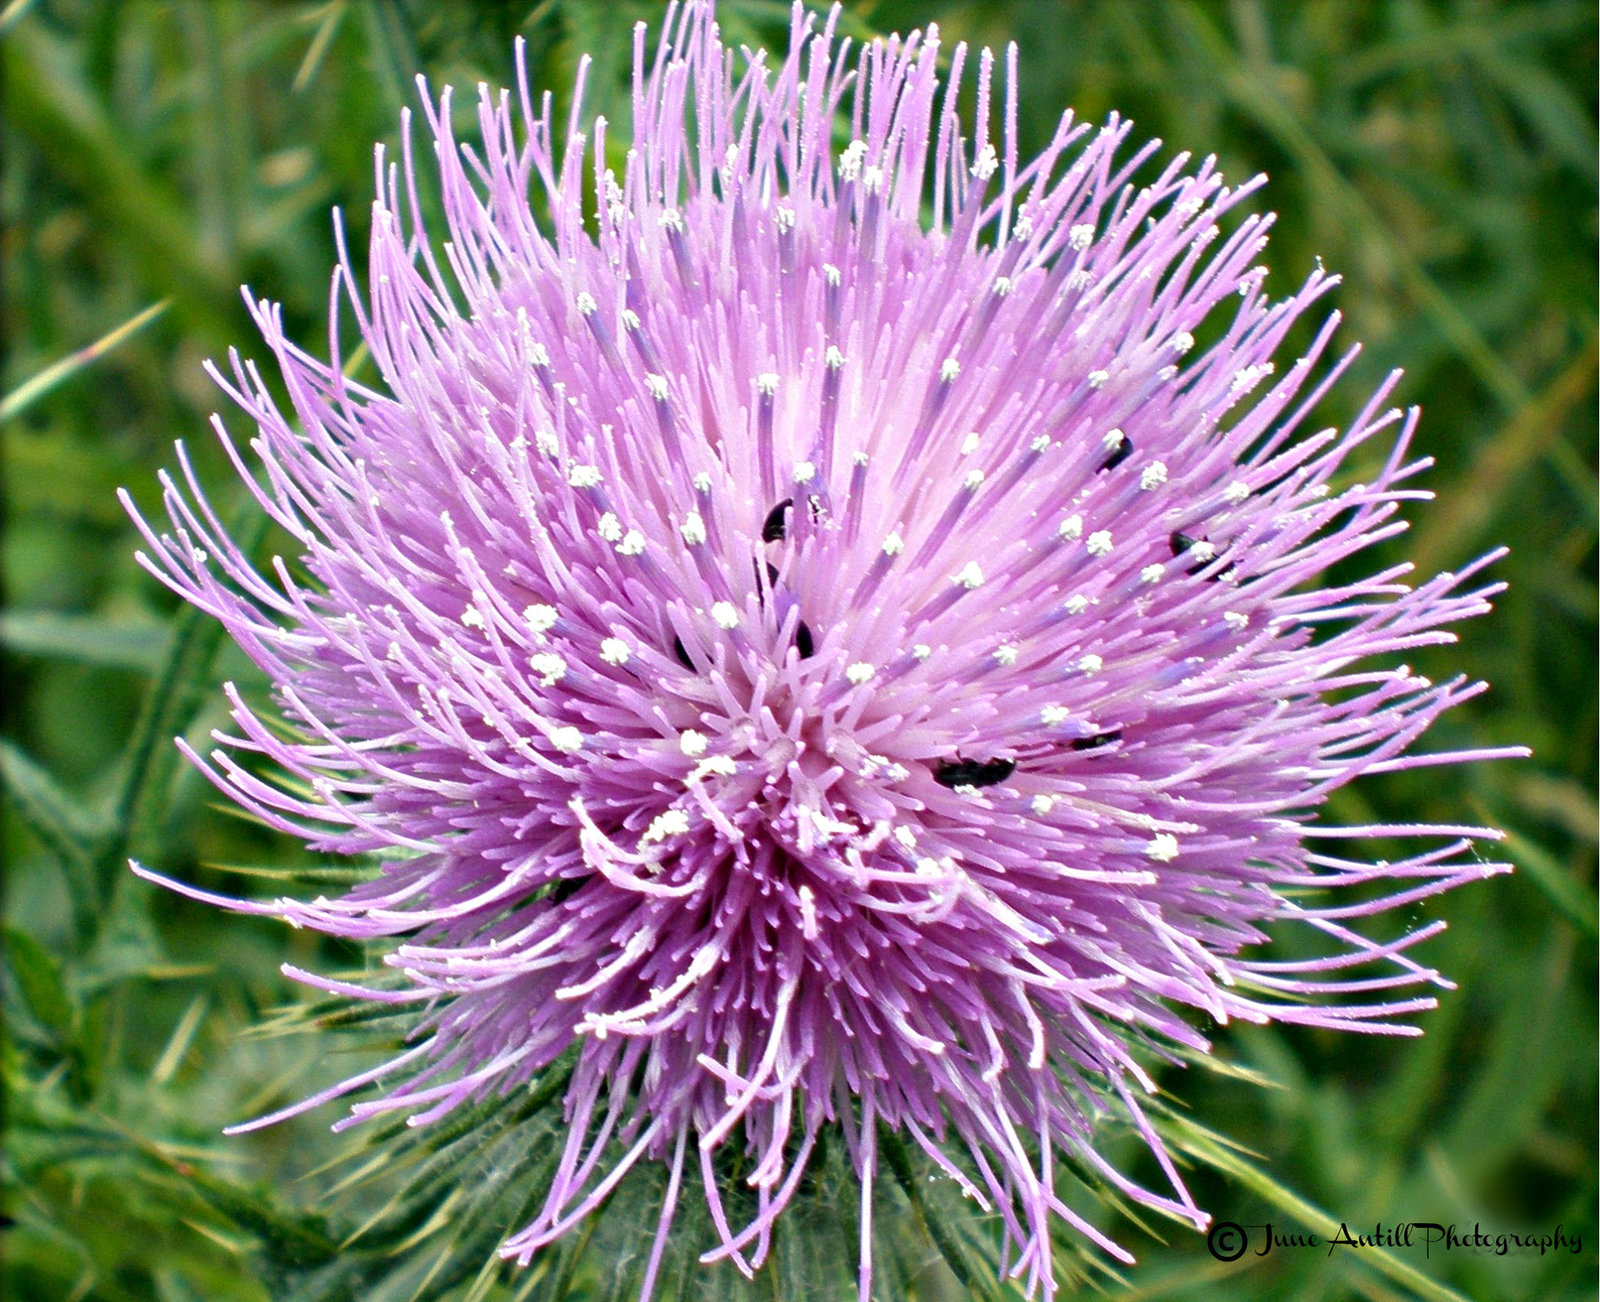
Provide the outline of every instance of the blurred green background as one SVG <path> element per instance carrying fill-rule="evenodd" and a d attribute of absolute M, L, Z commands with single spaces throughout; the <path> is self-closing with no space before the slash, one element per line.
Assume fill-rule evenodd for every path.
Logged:
<path fill-rule="evenodd" d="M 401 1160 L 319 1170 L 350 1144 L 325 1132 L 335 1109 L 261 1135 L 224 1141 L 218 1129 L 363 1063 L 361 1041 L 269 1031 L 308 1021 L 303 994 L 276 971 L 285 959 L 326 971 L 360 964 L 360 954 L 273 924 L 227 916 L 149 889 L 124 871 L 128 856 L 216 889 L 281 891 L 275 870 L 338 871 L 225 810 L 171 751 L 175 732 L 200 740 L 222 720 L 220 681 L 261 688 L 250 666 L 139 570 L 117 486 L 151 509 L 175 438 L 187 439 L 224 515 L 244 503 L 205 426 L 221 402 L 199 365 L 235 345 L 259 357 L 236 287 L 284 302 L 290 335 L 323 352 L 334 204 L 347 212 L 359 261 L 371 192 L 373 141 L 394 141 L 415 73 L 462 88 L 510 82 L 512 37 L 526 36 L 532 80 L 563 98 L 580 51 L 597 57 L 590 107 L 624 124 L 630 25 L 657 5 L 558 0 L 428 4 L 418 0 L 17 0 L 0 11 L 3 62 L 4 612 L 5 1092 L 3 1289 L 14 1300 L 605 1297 L 605 1222 L 586 1257 L 518 1272 L 480 1267 L 507 1224 L 455 1188 L 407 1203 Z M 1041 145 L 1063 105 L 1096 122 L 1115 108 L 1173 149 L 1216 154 L 1231 177 L 1272 174 L 1256 205 L 1277 211 L 1270 288 L 1286 293 L 1322 258 L 1346 280 L 1335 301 L 1366 351 L 1321 416 L 1339 424 L 1390 367 L 1406 368 L 1399 400 L 1426 409 L 1418 441 L 1438 496 L 1394 549 L 1429 575 L 1506 543 L 1508 593 L 1453 646 L 1412 658 L 1424 674 L 1486 677 L 1494 689 L 1436 729 L 1431 747 L 1528 743 L 1533 760 L 1376 779 L 1341 797 L 1334 815 L 1486 820 L 1505 828 L 1516 875 L 1466 887 L 1397 921 L 1451 920 L 1426 957 L 1459 982 L 1413 1041 L 1250 1028 L 1220 1036 L 1218 1058 L 1271 1078 L 1274 1088 L 1196 1068 L 1163 1076 L 1194 1121 L 1251 1149 L 1248 1168 L 1194 1170 L 1199 1200 L 1223 1220 L 1274 1223 L 1280 1233 L 1417 1220 L 1583 1234 L 1581 1254 L 1280 1251 L 1220 1264 L 1192 1232 L 1101 1217 L 1141 1260 L 1091 1285 L 1111 1299 L 1593 1298 L 1596 1284 L 1596 261 L 1596 38 L 1593 0 L 1061 0 L 859 0 L 843 23 L 857 37 L 939 21 L 947 41 L 1021 45 L 1023 146 Z M 883 1296 L 966 1297 L 928 1238 L 933 1207 L 897 1219 Z M 786 5 L 723 0 L 726 34 L 782 48 Z M 389 1228 L 367 1257 L 338 1244 L 370 1216 Z M 725 1268 L 686 1285 L 685 1298 L 732 1286 Z M 769 1271 L 754 1296 L 794 1296 L 788 1275 Z M 252 866 L 267 877 L 254 887 L 216 865 Z M 908 1211 L 886 1180 L 880 1199 Z"/>

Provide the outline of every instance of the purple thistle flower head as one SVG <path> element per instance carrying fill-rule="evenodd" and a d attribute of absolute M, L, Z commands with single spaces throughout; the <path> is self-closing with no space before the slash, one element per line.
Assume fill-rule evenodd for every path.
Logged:
<path fill-rule="evenodd" d="M 1336 281 L 1319 270 L 1285 302 L 1263 295 L 1266 216 L 1221 220 L 1253 191 L 1183 157 L 1136 182 L 1155 145 L 1126 152 L 1129 123 L 1062 124 L 1038 159 L 1017 157 L 1015 64 L 955 47 L 941 75 L 936 30 L 853 48 L 796 6 L 790 55 L 778 66 L 722 46 L 709 4 L 670 9 L 654 62 L 636 34 L 632 145 L 617 175 L 604 121 L 556 127 L 548 98 L 481 92 L 478 145 L 454 140 L 449 90 L 425 102 L 449 233 L 441 245 L 419 227 L 413 154 L 379 166 L 365 291 L 342 250 L 336 278 L 383 382 L 370 388 L 317 359 L 289 343 L 272 304 L 251 304 L 289 395 L 287 412 L 239 357 L 217 381 L 257 425 L 257 473 L 216 428 L 265 511 L 298 542 L 310 580 L 258 572 L 219 526 L 179 449 L 186 485 L 166 481 L 170 535 L 142 524 L 154 574 L 224 625 L 275 684 L 270 720 L 229 687 L 236 733 L 196 764 L 241 806 L 325 852 L 381 857 L 382 869 L 340 898 L 251 902 L 175 890 L 342 937 L 383 942 L 396 979 L 375 990 L 295 971 L 321 989 L 417 1009 L 412 1046 L 390 1063 L 252 1126 L 380 1080 L 388 1092 L 351 1110 L 431 1122 L 467 1101 L 513 1092 L 573 1049 L 567 1140 L 542 1210 L 501 1249 L 523 1263 L 589 1214 L 639 1161 L 670 1168 L 647 1294 L 687 1168 L 698 1166 L 719 1239 L 704 1255 L 754 1270 L 826 1127 L 838 1126 L 862 1183 L 861 1289 L 867 1295 L 879 1128 L 903 1134 L 1002 1221 L 1013 1273 L 1050 1296 L 1053 1217 L 1126 1257 L 1054 1193 L 1050 1165 L 1063 1154 L 1142 1202 L 1205 1226 L 1140 1104 L 1151 1059 L 1206 1048 L 1204 1018 L 1409 1033 L 1392 1020 L 1432 1005 L 1407 988 L 1443 980 L 1409 953 L 1442 922 L 1378 943 L 1351 922 L 1497 870 L 1470 857 L 1471 826 L 1325 826 L 1315 816 L 1328 794 L 1361 774 L 1491 754 L 1408 754 L 1429 723 L 1483 685 L 1433 682 L 1369 658 L 1452 639 L 1448 624 L 1489 608 L 1461 573 L 1406 587 L 1404 565 L 1321 588 L 1318 575 L 1402 530 L 1415 416 L 1390 407 L 1391 376 L 1346 430 L 1300 431 L 1350 357 L 1320 367 L 1336 317 L 1294 364 L 1274 370 L 1284 336 Z M 1110 1110 L 1143 1132 L 1169 1187 L 1138 1188 L 1096 1153 L 1094 1124 Z M 728 1144 L 747 1152 L 757 1212 L 747 1225 L 724 1214 L 713 1157 Z M 1316 958 L 1265 960 L 1255 950 L 1280 920 L 1322 933 Z M 1401 861 L 1363 864 L 1339 852 L 1352 837 L 1415 835 L 1426 847 Z M 1336 478 L 1351 454 L 1374 439 L 1388 450 L 1366 483 Z M 292 781 L 264 782 L 235 753 L 269 756 Z M 964 121 L 954 105 L 975 64 L 977 114 Z M 1309 890 L 1378 885 L 1354 901 Z"/>

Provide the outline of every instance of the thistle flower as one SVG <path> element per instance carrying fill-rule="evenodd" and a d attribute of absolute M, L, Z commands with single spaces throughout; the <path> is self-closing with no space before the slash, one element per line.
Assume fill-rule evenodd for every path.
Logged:
<path fill-rule="evenodd" d="M 1390 377 L 1345 430 L 1300 431 L 1353 353 L 1321 367 L 1337 318 L 1281 373 L 1273 360 L 1290 329 L 1336 282 L 1319 269 L 1285 302 L 1263 294 L 1267 216 L 1223 218 L 1254 192 L 1180 156 L 1140 184 L 1155 144 L 1126 152 L 1129 123 L 1062 124 L 1038 159 L 1017 157 L 1015 59 L 977 55 L 975 118 L 955 109 L 971 58 L 957 45 L 941 73 L 936 29 L 852 49 L 796 6 L 787 59 L 724 49 L 708 4 L 669 10 L 654 62 L 636 32 L 632 144 L 617 175 L 604 121 L 557 130 L 548 98 L 480 92 L 477 145 L 457 144 L 449 89 L 425 101 L 449 241 L 422 230 L 409 134 L 398 168 L 380 154 L 365 294 L 341 239 L 327 364 L 291 344 L 273 304 L 251 303 L 290 400 L 281 411 L 253 363 L 212 374 L 258 428 L 255 471 L 214 422 L 242 478 L 303 553 L 302 577 L 278 559 L 264 577 L 220 527 L 179 447 L 184 484 L 165 480 L 171 535 L 142 524 L 152 573 L 222 623 L 274 683 L 270 718 L 228 686 L 236 734 L 193 762 L 240 806 L 324 852 L 381 857 L 381 869 L 341 898 L 250 903 L 167 882 L 195 898 L 380 946 L 395 979 L 371 988 L 288 969 L 322 990 L 417 1010 L 412 1045 L 393 1061 L 250 1126 L 383 1082 L 348 1120 L 396 1110 L 425 1126 L 467 1101 L 512 1094 L 572 1049 L 567 1140 L 541 1212 L 501 1249 L 523 1264 L 593 1211 L 636 1163 L 665 1162 L 669 1186 L 643 1291 L 649 1294 L 686 1170 L 698 1167 L 718 1239 L 703 1257 L 755 1269 L 825 1127 L 838 1127 L 861 1183 L 860 1290 L 868 1295 L 878 1135 L 898 1131 L 1001 1220 L 1013 1274 L 1050 1297 L 1052 1219 L 1127 1257 L 1054 1193 L 1052 1162 L 1065 1156 L 1149 1206 L 1206 1225 L 1140 1104 L 1151 1061 L 1206 1049 L 1205 1019 L 1412 1033 L 1394 1021 L 1434 1002 L 1405 988 L 1445 980 L 1410 954 L 1442 921 L 1378 943 L 1351 923 L 1497 870 L 1471 857 L 1472 826 L 1329 826 L 1314 819 L 1328 794 L 1361 774 L 1503 753 L 1408 754 L 1428 725 L 1483 684 L 1436 683 L 1370 658 L 1452 639 L 1446 625 L 1486 610 L 1493 587 L 1462 591 L 1469 572 L 1405 587 L 1403 564 L 1320 588 L 1317 576 L 1402 530 L 1416 414 L 1389 407 Z M 1095 1151 L 1095 1123 L 1111 1110 L 1142 1132 L 1170 1187 L 1138 1188 Z M 727 1145 L 746 1152 L 757 1214 L 730 1224 L 713 1158 Z M 346 297 L 383 384 L 344 376 L 336 314 Z M 1352 837 L 1412 835 L 1425 847 L 1401 860 L 1366 865 L 1338 852 Z M 1264 960 L 1255 949 L 1281 921 L 1321 933 L 1316 957 Z M 1386 449 L 1367 483 L 1343 482 L 1341 465 L 1373 440 Z M 262 779 L 239 754 L 267 757 L 287 780 Z"/>

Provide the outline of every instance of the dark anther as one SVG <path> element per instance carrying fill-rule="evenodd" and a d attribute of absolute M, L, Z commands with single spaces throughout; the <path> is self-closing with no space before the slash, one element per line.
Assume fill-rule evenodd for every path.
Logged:
<path fill-rule="evenodd" d="M 1006 780 L 1016 769 L 1016 761 L 1008 759 L 996 759 L 981 761 L 959 759 L 940 761 L 934 769 L 934 779 L 941 785 L 952 788 L 963 786 L 983 787 L 995 785 Z"/>
<path fill-rule="evenodd" d="M 779 568 L 769 562 L 766 566 L 766 569 L 769 586 L 775 587 L 780 577 L 780 573 Z"/>
<path fill-rule="evenodd" d="M 1131 439 L 1124 435 L 1120 443 L 1110 453 L 1099 467 L 1099 471 L 1109 471 L 1123 463 L 1132 453 L 1134 449 Z"/>
<path fill-rule="evenodd" d="M 781 541 L 786 537 L 786 514 L 793 504 L 793 498 L 785 498 L 768 513 L 762 528 L 762 540 L 766 543 Z"/>
<path fill-rule="evenodd" d="M 674 650 L 676 657 L 681 664 L 691 672 L 695 670 L 695 666 L 682 642 L 680 637 L 674 636 Z"/>
<path fill-rule="evenodd" d="M 814 653 L 814 643 L 812 634 L 808 626 L 804 622 L 800 622 L 797 627 L 795 637 L 795 643 L 801 659 L 811 658 Z"/>
<path fill-rule="evenodd" d="M 1122 733 L 1117 728 L 1074 739 L 1070 744 L 1073 751 L 1087 751 L 1094 750 L 1121 740 Z"/>

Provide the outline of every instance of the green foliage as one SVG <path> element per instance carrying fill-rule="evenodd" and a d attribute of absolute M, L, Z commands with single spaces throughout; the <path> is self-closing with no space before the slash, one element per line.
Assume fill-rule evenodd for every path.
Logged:
<path fill-rule="evenodd" d="M 248 537 L 252 518 L 204 422 L 219 402 L 198 362 L 255 346 L 236 286 L 283 301 L 290 334 L 319 349 L 332 249 L 328 208 L 342 207 L 362 248 L 375 140 L 393 141 L 416 73 L 460 86 L 509 81 L 511 38 L 527 38 L 532 79 L 563 97 L 581 51 L 596 55 L 590 108 L 625 122 L 630 24 L 656 5 L 575 0 L 18 0 L 0 12 L 4 148 L 4 534 L 5 782 L 4 1279 L 6 1297 L 97 1302 L 600 1299 L 632 1297 L 661 1207 L 663 1173 L 641 1169 L 592 1222 L 522 1272 L 492 1256 L 502 1236 L 530 1215 L 562 1130 L 559 1065 L 523 1094 L 420 1134 L 396 1125 L 341 1139 L 324 1131 L 333 1110 L 230 1141 L 219 1130 L 366 1067 L 399 1029 L 303 999 L 277 972 L 283 961 L 331 972 L 365 960 L 350 948 L 157 893 L 125 871 L 130 855 L 202 886 L 276 892 L 346 872 L 214 804 L 169 743 L 222 724 L 220 681 L 260 687 L 211 622 L 176 606 L 132 561 L 137 541 L 113 495 L 119 484 L 150 508 L 176 435 Z M 1417 668 L 1486 677 L 1496 690 L 1439 728 L 1437 748 L 1529 742 L 1531 762 L 1393 775 L 1341 796 L 1340 817 L 1481 818 L 1507 827 L 1517 872 L 1417 908 L 1405 925 L 1451 920 L 1427 957 L 1459 981 L 1417 1039 L 1392 1042 L 1259 1027 L 1219 1033 L 1219 1070 L 1166 1070 L 1160 1116 L 1201 1202 L 1223 1219 L 1321 1233 L 1412 1220 L 1584 1233 L 1582 1255 L 1289 1250 L 1221 1264 L 1192 1231 L 1150 1219 L 1139 1230 L 1093 1189 L 1069 1197 L 1140 1256 L 1133 1269 L 1094 1262 L 1065 1231 L 1057 1245 L 1066 1289 L 1119 1299 L 1592 1298 L 1596 1282 L 1595 43 L 1592 3 L 1567 0 L 854 0 L 842 23 L 856 37 L 938 21 L 947 40 L 1020 44 L 1024 149 L 1037 147 L 1066 103 L 1091 121 L 1116 108 L 1173 148 L 1216 153 L 1232 177 L 1272 173 L 1274 289 L 1294 286 L 1319 256 L 1347 277 L 1337 302 L 1366 351 L 1324 415 L 1339 424 L 1379 376 L 1403 365 L 1401 400 L 1427 409 L 1419 438 L 1439 497 L 1397 548 L 1428 574 L 1507 542 L 1500 609 Z M 875 1206 L 879 1296 L 941 1302 L 1018 1297 L 992 1270 L 997 1233 L 914 1148 L 885 1135 Z M 772 1265 L 753 1283 L 694 1262 L 710 1233 L 689 1175 L 662 1280 L 666 1298 L 828 1298 L 852 1291 L 859 1192 L 835 1142 L 777 1235 Z M 735 40 L 781 44 L 788 6 L 769 0 L 723 0 L 723 27 Z M 1139 1142 L 1108 1122 L 1105 1144 L 1139 1168 Z"/>

